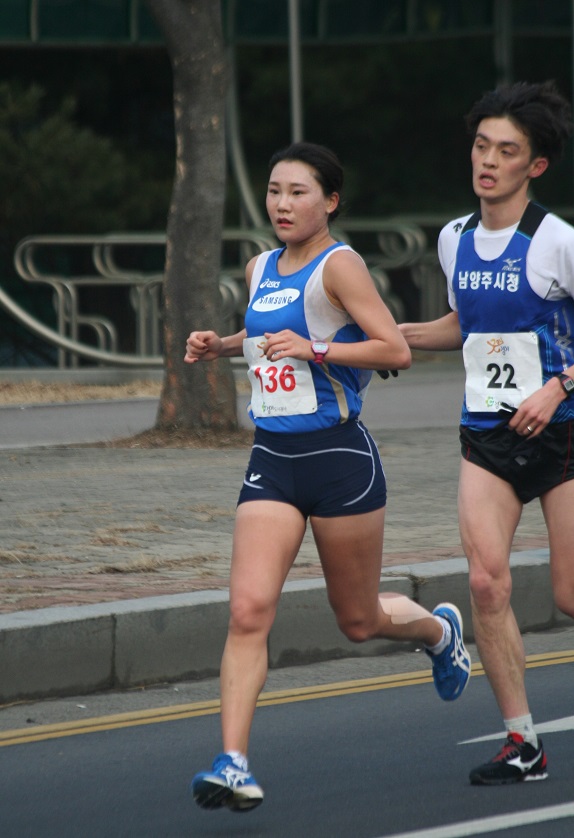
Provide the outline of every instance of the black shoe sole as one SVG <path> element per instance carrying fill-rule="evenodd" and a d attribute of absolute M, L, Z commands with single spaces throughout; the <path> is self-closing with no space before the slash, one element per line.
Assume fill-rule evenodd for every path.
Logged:
<path fill-rule="evenodd" d="M 258 806 L 263 802 L 263 798 L 244 798 L 237 800 L 233 795 L 230 800 L 226 804 L 231 811 L 236 812 L 245 812 L 250 811 Z"/>
<path fill-rule="evenodd" d="M 544 780 L 548 778 L 548 773 L 546 772 L 542 774 L 527 774 L 509 778 L 499 779 L 487 779 L 480 777 L 475 777 L 471 774 L 469 778 L 471 785 L 485 785 L 490 786 L 514 784 L 523 782 L 538 781 Z"/>
<path fill-rule="evenodd" d="M 198 806 L 207 810 L 213 810 L 228 806 L 233 798 L 233 793 L 231 789 L 226 786 L 217 786 L 214 784 L 204 784 L 196 790 L 193 790 L 193 797 Z"/>

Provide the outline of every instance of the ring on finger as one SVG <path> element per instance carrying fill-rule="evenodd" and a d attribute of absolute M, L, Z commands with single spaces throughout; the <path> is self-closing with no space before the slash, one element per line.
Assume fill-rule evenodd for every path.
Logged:
<path fill-rule="evenodd" d="M 533 428 L 528 425 L 527 425 L 526 429 L 530 434 L 534 432 L 534 428 Z"/>

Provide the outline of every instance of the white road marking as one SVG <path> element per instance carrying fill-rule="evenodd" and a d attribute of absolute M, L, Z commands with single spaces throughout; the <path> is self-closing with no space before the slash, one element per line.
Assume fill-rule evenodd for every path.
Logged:
<path fill-rule="evenodd" d="M 574 802 L 544 808 L 513 812 L 506 815 L 501 815 L 432 828 L 391 835 L 386 838 L 462 838 L 489 833 L 494 831 L 515 828 L 540 823 L 545 823 L 560 819 L 574 817 Z"/>
<path fill-rule="evenodd" d="M 535 723 L 534 727 L 538 735 L 541 734 L 559 732 L 574 730 L 574 716 L 572 716 L 543 723 Z M 493 740 L 506 738 L 506 731 L 497 733 L 462 741 L 458 743 L 463 745 L 467 744 L 471 744 Z"/>

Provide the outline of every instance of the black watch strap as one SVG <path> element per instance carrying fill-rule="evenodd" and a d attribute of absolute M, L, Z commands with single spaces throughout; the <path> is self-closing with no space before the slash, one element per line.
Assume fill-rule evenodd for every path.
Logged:
<path fill-rule="evenodd" d="M 560 382 L 561 386 L 563 390 L 567 396 L 571 396 L 574 392 L 574 379 L 567 375 L 562 373 L 557 376 Z"/>

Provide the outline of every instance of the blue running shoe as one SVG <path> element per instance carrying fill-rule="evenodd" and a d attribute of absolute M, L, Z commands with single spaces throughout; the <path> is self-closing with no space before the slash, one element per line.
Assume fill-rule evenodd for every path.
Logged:
<path fill-rule="evenodd" d="M 441 653 L 435 655 L 426 651 L 432 661 L 434 685 L 439 695 L 444 701 L 453 701 L 460 697 L 469 680 L 471 667 L 471 660 L 463 641 L 463 624 L 460 612 L 456 606 L 450 603 L 440 603 L 433 611 L 433 615 L 447 620 L 451 627 L 452 631 L 450 643 Z"/>
<path fill-rule="evenodd" d="M 201 772 L 194 777 L 191 783 L 191 790 L 196 803 L 201 807 L 208 810 L 227 807 L 234 811 L 247 811 L 261 804 L 264 796 L 263 792 L 248 769 L 246 760 L 240 757 L 234 758 L 228 754 L 222 753 L 215 758 L 211 772 Z"/>

